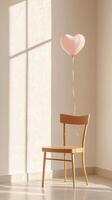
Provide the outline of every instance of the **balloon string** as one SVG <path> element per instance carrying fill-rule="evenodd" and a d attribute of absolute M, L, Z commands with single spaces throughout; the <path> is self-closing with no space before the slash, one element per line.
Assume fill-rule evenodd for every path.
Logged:
<path fill-rule="evenodd" d="M 74 70 L 75 57 L 76 56 L 72 55 L 72 62 L 73 66 L 72 75 L 73 87 L 72 91 L 73 97 L 73 115 L 76 115 L 76 95 L 75 82 L 75 68 Z"/>
<path fill-rule="evenodd" d="M 73 54 L 72 56 L 72 61 L 73 65 L 75 61 L 75 58 Z"/>

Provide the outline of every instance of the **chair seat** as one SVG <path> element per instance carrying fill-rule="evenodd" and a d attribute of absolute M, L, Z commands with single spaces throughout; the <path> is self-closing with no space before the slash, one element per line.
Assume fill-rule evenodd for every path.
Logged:
<path fill-rule="evenodd" d="M 63 153 L 82 153 L 83 152 L 83 148 L 81 147 L 82 148 L 71 146 L 57 146 L 53 147 L 43 147 L 42 150 L 44 152 L 50 152 Z"/>

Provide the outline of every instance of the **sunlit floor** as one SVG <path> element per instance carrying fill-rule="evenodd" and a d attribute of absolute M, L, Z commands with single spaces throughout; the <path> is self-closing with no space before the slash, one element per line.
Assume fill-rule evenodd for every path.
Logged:
<path fill-rule="evenodd" d="M 87 186 L 82 178 L 78 178 L 76 182 L 76 189 L 73 189 L 71 179 L 70 181 L 69 179 L 67 183 L 64 183 L 62 179 L 58 179 L 46 180 L 45 184 L 45 188 L 43 190 L 40 186 L 40 181 L 34 181 L 30 182 L 27 184 L 0 184 L 0 200 L 112 200 L 112 180 L 108 180 L 97 176 L 92 176 L 90 177 L 89 178 L 89 186 Z"/>

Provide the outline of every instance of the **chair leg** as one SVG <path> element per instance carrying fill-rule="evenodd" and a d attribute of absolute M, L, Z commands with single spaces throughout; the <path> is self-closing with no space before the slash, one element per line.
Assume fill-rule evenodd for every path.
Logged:
<path fill-rule="evenodd" d="M 65 183 L 67 178 L 66 167 L 66 161 L 64 161 L 64 177 L 64 181 Z M 64 154 L 64 160 L 66 159 L 66 154 Z"/>
<path fill-rule="evenodd" d="M 44 152 L 43 161 L 43 165 L 42 178 L 42 187 L 44 187 L 44 182 L 45 172 L 46 160 L 46 152 Z"/>
<path fill-rule="evenodd" d="M 85 152 L 82 152 L 82 164 L 85 178 L 86 182 L 87 186 L 88 184 L 88 180 L 86 168 L 85 163 Z"/>
<path fill-rule="evenodd" d="M 72 170 L 73 182 L 73 188 L 75 188 L 75 154 L 72 153 L 71 156 L 72 166 Z"/>

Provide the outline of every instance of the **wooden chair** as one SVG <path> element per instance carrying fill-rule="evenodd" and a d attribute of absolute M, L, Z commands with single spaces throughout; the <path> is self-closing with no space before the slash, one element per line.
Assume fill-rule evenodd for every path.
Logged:
<path fill-rule="evenodd" d="M 44 183 L 45 171 L 46 160 L 53 160 L 60 161 L 64 161 L 64 180 L 66 181 L 67 176 L 66 175 L 66 162 L 71 162 L 72 166 L 73 185 L 73 189 L 75 186 L 75 154 L 80 153 L 82 158 L 82 164 L 85 177 L 86 183 L 87 184 L 88 184 L 88 180 L 87 175 L 85 164 L 85 149 L 86 135 L 89 121 L 90 115 L 80 116 L 74 116 L 62 114 L 60 116 L 60 122 L 63 123 L 63 146 L 49 147 L 43 147 L 42 150 L 44 152 L 43 163 L 42 181 L 42 187 L 44 187 Z M 82 143 L 81 147 L 67 146 L 66 145 L 66 126 L 67 124 L 74 125 L 83 125 L 84 127 L 84 129 L 82 137 Z M 64 153 L 64 159 L 51 158 L 47 158 L 46 156 L 47 152 Z M 71 159 L 66 159 L 66 154 L 67 154 L 70 153 L 71 155 Z"/>

